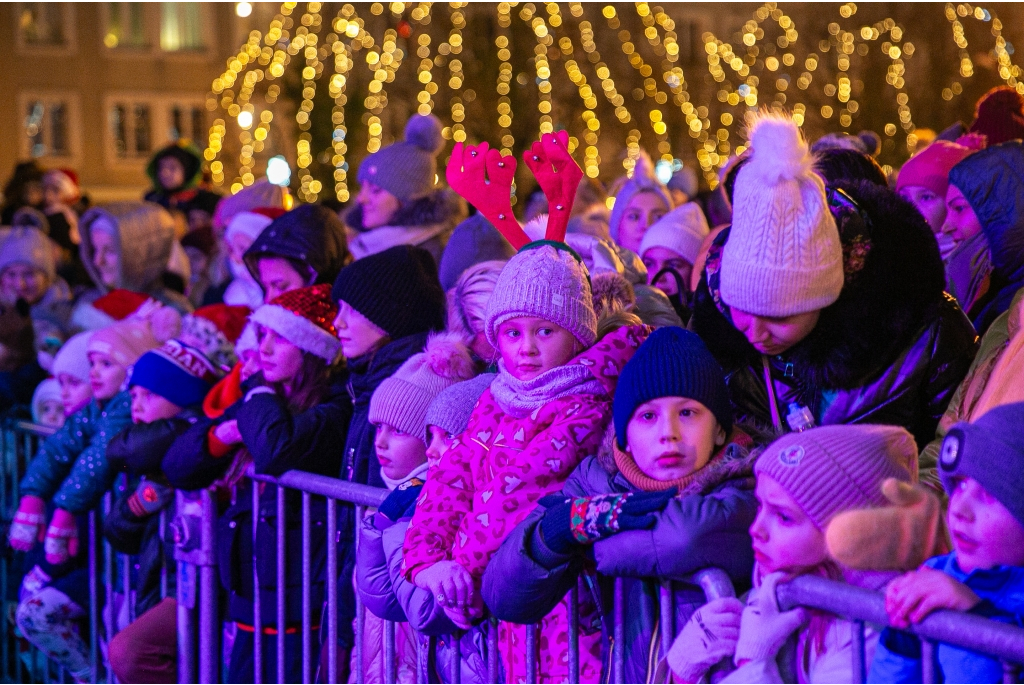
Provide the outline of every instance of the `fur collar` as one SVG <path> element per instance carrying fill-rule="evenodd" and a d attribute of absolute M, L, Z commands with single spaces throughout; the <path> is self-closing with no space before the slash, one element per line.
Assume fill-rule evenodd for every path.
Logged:
<path fill-rule="evenodd" d="M 933 233 L 915 208 L 892 191 L 868 182 L 840 182 L 840 186 L 856 201 L 862 211 L 833 209 L 843 245 L 845 280 L 839 300 L 822 310 L 818 324 L 807 338 L 782 356 L 794 364 L 799 381 L 815 387 L 843 390 L 860 386 L 886 369 L 937 315 L 942 302 L 945 282 L 943 265 Z M 695 302 L 694 328 L 729 367 L 755 362 L 759 354 L 727 320 L 727 310 L 717 293 L 717 273 L 722 248 L 728 237 L 728 229 L 720 234 L 708 255 L 706 278 L 702 280 Z"/>
<path fill-rule="evenodd" d="M 449 224 L 453 225 L 466 216 L 467 212 L 464 200 L 452 191 L 445 189 L 439 189 L 425 197 L 403 204 L 392 217 L 387 225 L 398 227 L 417 227 L 438 224 Z M 369 230 L 364 227 L 362 205 L 357 203 L 344 216 L 345 223 L 354 230 L 361 233 Z"/>

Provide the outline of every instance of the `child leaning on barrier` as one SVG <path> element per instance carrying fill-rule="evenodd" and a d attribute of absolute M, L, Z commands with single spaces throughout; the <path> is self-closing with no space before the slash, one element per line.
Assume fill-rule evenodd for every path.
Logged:
<path fill-rule="evenodd" d="M 156 343 L 145 324 L 132 322 L 116 324 L 90 335 L 86 349 L 93 399 L 69 417 L 63 427 L 44 441 L 21 483 L 22 498 L 9 533 L 12 548 L 29 553 L 24 567 L 31 569 L 22 581 L 16 620 L 25 638 L 79 680 L 89 677 L 88 647 L 80 635 L 90 602 L 100 600 L 89 595 L 86 555 L 78 556 L 79 538 L 87 534 L 84 515 L 98 504 L 104 492 L 111 486 L 115 473 L 106 455 L 109 442 L 131 422 L 129 394 L 121 389 L 130 366 Z M 44 540 L 44 557 L 33 549 L 38 540 Z M 45 527 L 47 511 L 53 511 L 49 527 Z"/>
<path fill-rule="evenodd" d="M 783 436 L 767 447 L 755 464 L 759 510 L 750 530 L 754 555 L 753 585 L 745 605 L 734 598 L 714 600 L 694 613 L 678 635 L 668 655 L 668 665 L 680 682 L 700 682 L 722 658 L 730 657 L 737 668 L 725 677 L 724 682 L 751 683 L 783 683 L 777 660 L 784 644 L 796 632 L 796 675 L 800 683 L 855 682 L 852 666 L 853 624 L 826 613 L 801 609 L 781 611 L 776 598 L 776 585 L 799 575 L 816 575 L 870 589 L 880 589 L 893 575 L 847 570 L 830 558 L 826 544 L 826 527 L 835 516 L 845 511 L 881 506 L 887 502 L 880 489 L 887 477 L 910 483 L 917 478 L 917 448 L 911 435 L 901 427 L 870 425 L 841 425 L 820 427 Z M 867 627 L 864 645 L 868 661 L 873 653 L 878 635 Z"/>
<path fill-rule="evenodd" d="M 169 525 L 174 513 L 174 490 L 168 486 L 161 470 L 162 458 L 176 438 L 198 421 L 202 414 L 200 404 L 218 377 L 216 367 L 200 351 L 176 340 L 170 340 L 159 349 L 145 353 L 134 366 L 129 386 L 132 403 L 132 425 L 116 436 L 108 445 L 107 454 L 112 466 L 143 478 L 130 493 L 119 498 L 104 519 L 104 535 L 117 552 L 137 556 L 136 620 L 114 636 L 109 645 L 109 662 L 119 682 L 177 683 L 177 631 L 175 591 L 176 582 L 172 535 L 168 534 L 166 541 L 161 537 L 160 514 L 166 512 L 165 520 Z M 161 572 L 166 572 L 166 598 L 161 597 Z"/>
<path fill-rule="evenodd" d="M 484 573 L 482 591 L 485 602 L 498 618 L 519 623 L 538 622 L 585 576 L 626 577 L 624 590 L 628 616 L 625 631 L 625 682 L 651 682 L 660 653 L 657 577 L 680 578 L 707 567 L 721 567 L 738 584 L 748 584 L 753 561 L 748 530 L 756 511 L 750 437 L 734 426 L 723 371 L 699 338 L 687 330 L 670 326 L 653 332 L 623 369 L 613 403 L 614 424 L 597 456 L 584 458 L 557 494 L 542 499 L 532 513 L 507 537 Z M 694 583 L 675 584 L 675 622 L 680 626 L 704 600 L 704 593 Z M 581 583 L 581 607 L 604 607 L 580 618 L 585 634 L 601 620 L 612 621 L 611 604 L 588 600 L 593 583 Z M 604 653 L 605 669 L 610 667 L 610 654 Z"/>
<path fill-rule="evenodd" d="M 236 497 L 219 519 L 217 531 L 218 571 L 227 596 L 227 619 L 236 623 L 238 629 L 228 667 L 228 682 L 253 682 L 254 622 L 253 563 L 258 574 L 264 680 L 276 673 L 277 583 L 285 583 L 286 656 L 285 671 L 289 682 L 301 682 L 301 644 L 303 630 L 308 627 L 316 641 L 321 621 L 307 627 L 302 620 L 302 569 L 303 549 L 301 496 L 294 489 L 286 492 L 284 521 L 278 521 L 277 488 L 251 482 L 244 476 L 250 463 L 257 474 L 277 476 L 294 469 L 332 477 L 339 471 L 339 445 L 343 443 L 352 411 L 343 373 L 333 364 L 341 350 L 332 323 L 337 311 L 325 283 L 286 292 L 257 309 L 250 318 L 257 331 L 261 371 L 240 384 L 241 397 L 221 413 L 216 419 L 200 421 L 173 442 L 161 465 L 172 487 L 194 491 L 215 484 L 238 485 Z M 310 604 L 315 614 L 325 600 L 326 546 L 326 502 L 314 497 L 310 510 Z M 284 526 L 286 578 L 277 579 L 277 527 Z M 259 488 L 259 510 L 254 543 L 252 486 Z"/>
<path fill-rule="evenodd" d="M 422 627 L 408 622 L 393 589 L 382 534 L 402 519 L 412 515 L 405 512 L 412 508 L 427 476 L 429 427 L 426 423 L 427 410 L 440 392 L 453 384 L 473 377 L 474 369 L 470 352 L 455 333 L 431 335 L 424 351 L 413 356 L 401 366 L 395 374 L 381 383 L 371 397 L 368 419 L 376 427 L 375 444 L 377 458 L 381 465 L 381 476 L 391 493 L 378 510 L 369 514 L 358 526 L 359 541 L 356 559 L 356 590 L 371 613 L 367 616 L 363 631 L 363 676 L 366 682 L 383 682 L 386 673 L 383 650 L 384 619 L 400 621 L 396 631 L 396 648 L 399 682 L 413 682 L 416 677 L 416 631 Z M 397 545 L 400 552 L 402 536 Z"/>
<path fill-rule="evenodd" d="M 1024 439 L 1020 430 L 1024 423 L 1024 402 L 995 407 L 971 423 L 958 423 L 946 434 L 939 457 L 939 472 L 949 498 L 947 522 L 953 549 L 952 553 L 930 559 L 918 569 L 893 580 L 886 589 L 886 609 L 892 626 L 908 627 L 925 619 L 932 612 L 943 609 L 962 611 L 1020 626 L 1024 617 L 1024 493 Z M 922 681 L 921 646 L 918 637 L 889 627 L 881 635 L 869 676 L 869 682 L 909 683 Z M 998 659 L 951 645 L 939 644 L 934 651 L 934 674 L 944 682 L 981 683 L 1002 682 L 1004 669 Z"/>

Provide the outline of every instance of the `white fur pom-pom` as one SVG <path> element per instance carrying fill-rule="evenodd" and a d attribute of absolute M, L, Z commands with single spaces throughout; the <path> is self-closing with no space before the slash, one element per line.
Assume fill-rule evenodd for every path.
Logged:
<path fill-rule="evenodd" d="M 807 176 L 811 172 L 813 165 L 813 158 L 798 126 L 790 116 L 771 112 L 762 112 L 755 116 L 748 128 L 748 138 L 753 153 L 741 172 L 746 178 L 754 177 L 761 182 L 773 184 L 781 180 L 796 179 Z"/>
<path fill-rule="evenodd" d="M 428 339 L 425 350 L 425 362 L 434 374 L 444 378 L 459 380 L 467 380 L 475 375 L 475 369 L 470 352 L 462 337 L 456 333 L 450 332 L 444 332 L 431 335 Z"/>

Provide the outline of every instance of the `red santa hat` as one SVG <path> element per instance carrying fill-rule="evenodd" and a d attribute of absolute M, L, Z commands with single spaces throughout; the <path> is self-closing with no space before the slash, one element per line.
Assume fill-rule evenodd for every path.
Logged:
<path fill-rule="evenodd" d="M 300 349 L 332 362 L 340 352 L 340 344 L 333 322 L 337 314 L 337 306 L 331 296 L 331 285 L 320 284 L 283 293 L 255 311 L 249 319 L 259 325 L 274 331 Z"/>

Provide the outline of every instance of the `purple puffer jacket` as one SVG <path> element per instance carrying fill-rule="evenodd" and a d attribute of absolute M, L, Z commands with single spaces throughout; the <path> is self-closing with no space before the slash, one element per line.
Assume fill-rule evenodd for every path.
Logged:
<path fill-rule="evenodd" d="M 732 442 L 724 448 L 724 458 L 706 467 L 658 516 L 653 529 L 621 532 L 593 545 L 593 563 L 583 553 L 563 555 L 550 550 L 541 538 L 539 524 L 547 508 L 541 504 L 511 532 L 491 560 L 482 580 L 483 601 L 499 619 L 519 623 L 534 623 L 548 613 L 583 576 L 593 575 L 595 561 L 600 596 L 580 597 L 580 607 L 596 606 L 597 616 L 581 616 L 581 630 L 603 622 L 606 636 L 611 634 L 613 577 L 623 577 L 626 608 L 625 643 L 626 647 L 625 682 L 651 682 L 661 660 L 658 579 L 675 579 L 676 626 L 682 627 L 696 608 L 706 602 L 702 589 L 684 579 L 703 568 L 716 567 L 725 571 L 739 590 L 748 587 L 754 560 L 748 530 L 756 513 L 752 471 L 755 455 Z M 586 458 L 566 481 L 561 494 L 569 498 L 638 490 L 615 467 L 610 455 Z M 603 652 L 603 682 L 610 671 L 610 651 L 606 640 Z"/>

